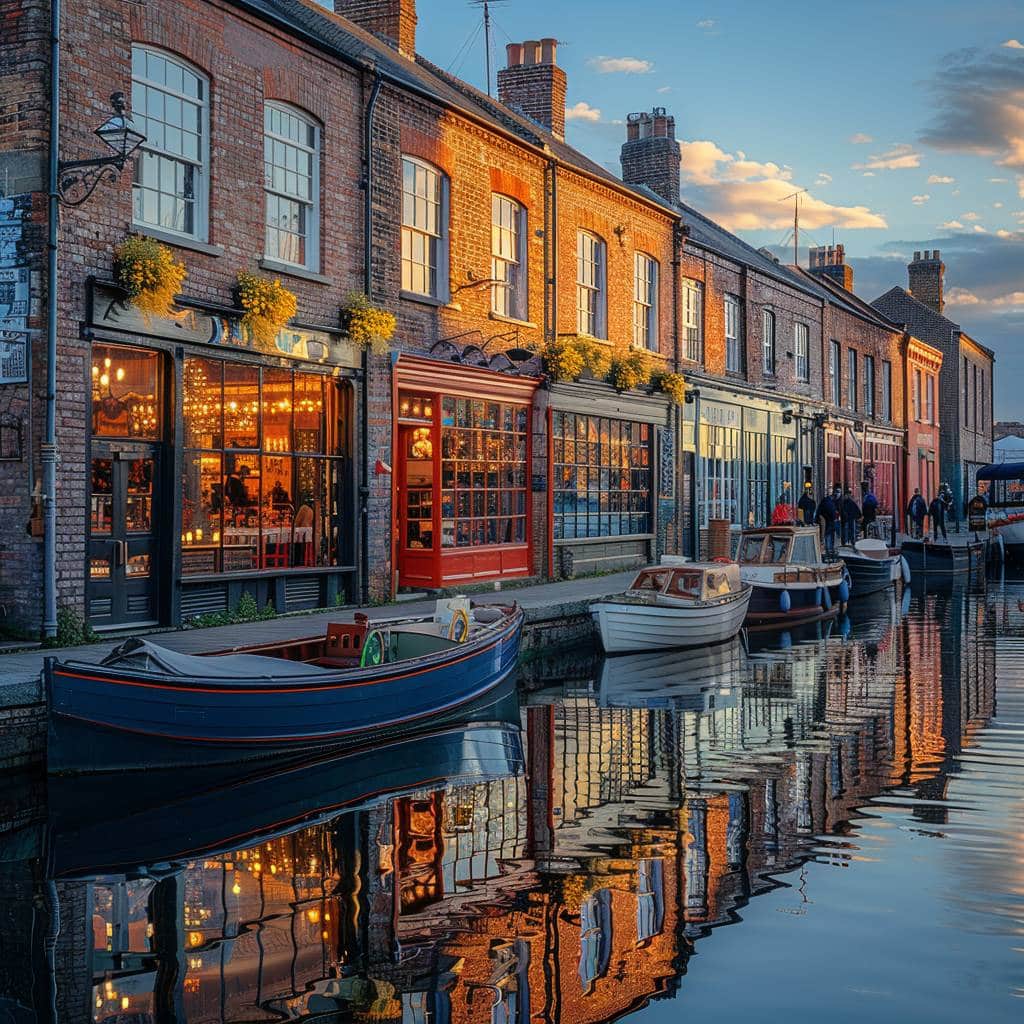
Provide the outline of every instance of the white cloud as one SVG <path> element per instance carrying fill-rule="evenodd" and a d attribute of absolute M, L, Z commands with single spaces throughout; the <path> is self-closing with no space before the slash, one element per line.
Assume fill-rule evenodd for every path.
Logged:
<path fill-rule="evenodd" d="M 826 172 L 822 171 L 818 173 L 815 185 L 821 186 L 829 184 L 833 181 L 833 176 Z"/>
<path fill-rule="evenodd" d="M 951 192 L 951 196 L 956 197 L 960 196 L 961 192 L 962 191 L 959 188 L 955 189 Z"/>
<path fill-rule="evenodd" d="M 955 178 L 948 176 L 942 176 L 933 174 L 928 177 L 926 183 L 930 185 L 941 184 L 952 184 L 955 182 Z"/>
<path fill-rule="evenodd" d="M 788 227 L 792 220 L 792 201 L 782 201 L 799 186 L 794 183 L 792 168 L 774 162 L 753 160 L 744 151 L 728 152 L 709 139 L 680 143 L 682 174 L 689 202 L 731 230 L 778 229 Z M 806 194 L 801 197 L 800 224 L 810 230 L 831 227 L 862 228 L 886 228 L 885 218 L 865 206 L 838 206 Z"/>
<path fill-rule="evenodd" d="M 1004 204 L 1001 202 L 996 202 L 992 204 L 994 209 L 999 209 L 1003 208 Z"/>
<path fill-rule="evenodd" d="M 972 222 L 980 220 L 980 216 L 977 212 L 973 211 L 968 211 L 968 212 L 961 214 L 961 219 L 965 221 Z"/>
<path fill-rule="evenodd" d="M 657 89 L 656 92 L 659 94 L 667 94 L 673 91 L 671 86 L 664 86 Z"/>
<path fill-rule="evenodd" d="M 858 145 L 871 143 L 873 141 L 873 137 L 863 132 L 859 132 L 851 135 L 848 141 L 852 144 Z"/>
<path fill-rule="evenodd" d="M 865 177 L 874 177 L 876 176 L 875 172 L 871 171 L 865 171 L 862 176 Z"/>
<path fill-rule="evenodd" d="M 929 194 L 921 194 L 912 196 L 912 203 L 915 205 L 920 206 L 926 203 L 931 198 Z"/>
<path fill-rule="evenodd" d="M 948 304 L 964 306 L 967 305 L 976 305 L 980 304 L 982 300 L 975 294 L 969 290 L 964 288 L 951 288 L 945 292 L 945 298 Z"/>
<path fill-rule="evenodd" d="M 1017 177 L 1018 195 L 1022 198 L 1024 198 L 1024 176 Z"/>
<path fill-rule="evenodd" d="M 1015 49 L 1024 49 L 1024 44 L 1015 38 L 1010 38 L 1001 44 L 1001 47 Z"/>
<path fill-rule="evenodd" d="M 583 121 L 595 123 L 601 121 L 601 109 L 590 106 L 586 101 L 579 101 L 571 107 L 566 107 L 565 115 L 567 121 Z"/>
<path fill-rule="evenodd" d="M 851 169 L 860 170 L 887 170 L 917 168 L 920 164 L 920 154 L 916 153 L 910 144 L 895 144 L 886 152 L 871 155 L 867 162 L 853 164 Z"/>
<path fill-rule="evenodd" d="M 954 219 L 945 222 L 940 225 L 940 229 L 953 230 L 960 230 L 964 229 L 964 225 L 959 221 Z"/>
<path fill-rule="evenodd" d="M 1005 239 L 1013 237 L 1013 233 L 1005 229 L 1000 229 L 995 232 L 996 236 L 1000 238 Z"/>
<path fill-rule="evenodd" d="M 602 74 L 620 73 L 637 74 L 644 74 L 653 71 L 653 62 L 648 60 L 629 56 L 618 57 L 606 56 L 591 57 L 587 62 L 588 66 Z"/>
<path fill-rule="evenodd" d="M 709 31 L 715 28 L 717 23 L 714 19 L 701 19 L 696 22 L 696 27 L 705 31 Z"/>
<path fill-rule="evenodd" d="M 973 232 L 981 234 L 988 234 L 987 230 L 982 225 L 978 224 L 973 224 Z"/>
<path fill-rule="evenodd" d="M 1002 177 L 991 177 L 987 179 L 989 183 L 999 184 L 1008 183 L 1009 179 Z"/>

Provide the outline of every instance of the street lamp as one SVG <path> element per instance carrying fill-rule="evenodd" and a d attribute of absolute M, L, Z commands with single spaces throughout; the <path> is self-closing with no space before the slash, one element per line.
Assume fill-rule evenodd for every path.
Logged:
<path fill-rule="evenodd" d="M 113 92 L 109 100 L 114 114 L 95 130 L 95 134 L 111 151 L 110 155 L 60 162 L 58 169 L 58 180 L 57 191 L 60 202 L 68 206 L 79 206 L 89 198 L 104 178 L 111 182 L 116 182 L 128 159 L 146 140 L 145 136 L 133 128 L 131 120 L 125 114 L 126 105 L 124 92 Z"/>

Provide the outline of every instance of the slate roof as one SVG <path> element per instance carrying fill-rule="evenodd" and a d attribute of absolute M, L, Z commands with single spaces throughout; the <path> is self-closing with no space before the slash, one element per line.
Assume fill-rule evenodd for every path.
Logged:
<path fill-rule="evenodd" d="M 884 313 L 825 275 L 816 275 L 803 268 L 795 268 L 797 273 L 811 285 L 831 296 L 834 303 L 887 330 L 902 332 L 903 322 L 890 319 Z"/>
<path fill-rule="evenodd" d="M 616 175 L 555 136 L 543 126 L 445 71 L 419 55 L 412 61 L 377 37 L 340 15 L 327 10 L 309 0 L 230 0 L 236 4 L 299 35 L 321 48 L 357 65 L 377 70 L 391 82 L 492 126 L 503 133 L 515 135 L 519 141 L 547 153 L 565 165 L 602 180 L 624 192 L 637 195 L 649 201 L 650 197 L 623 183 Z"/>

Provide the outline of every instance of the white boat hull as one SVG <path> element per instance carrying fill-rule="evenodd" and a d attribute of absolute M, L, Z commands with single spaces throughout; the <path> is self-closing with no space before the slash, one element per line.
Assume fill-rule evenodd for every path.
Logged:
<path fill-rule="evenodd" d="M 705 602 L 684 606 L 670 606 L 622 601 L 602 601 L 592 606 L 591 612 L 600 634 L 603 647 L 607 653 L 639 652 L 719 643 L 736 635 L 742 626 L 752 592 L 751 588 L 745 586 L 740 592 L 716 602 Z"/>

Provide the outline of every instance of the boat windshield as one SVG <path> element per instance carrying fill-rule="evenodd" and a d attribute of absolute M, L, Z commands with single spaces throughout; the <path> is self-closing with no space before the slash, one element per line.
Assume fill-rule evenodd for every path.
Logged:
<path fill-rule="evenodd" d="M 785 562 L 790 544 L 790 537 L 787 535 L 772 535 L 768 537 L 763 556 L 763 562 L 776 564 Z"/>
<path fill-rule="evenodd" d="M 983 494 L 989 508 L 1019 508 L 1024 506 L 1024 463 L 998 463 L 982 467 L 977 473 L 978 489 Z"/>
<path fill-rule="evenodd" d="M 673 574 L 667 593 L 673 596 L 697 599 L 701 597 L 702 579 L 702 573 L 698 571 L 678 571 Z"/>
<path fill-rule="evenodd" d="M 664 588 L 669 576 L 669 570 L 665 569 L 646 570 L 638 574 L 629 588 L 634 591 L 651 592 L 659 592 Z"/>
<path fill-rule="evenodd" d="M 740 544 L 737 560 L 742 563 L 759 563 L 761 560 L 762 549 L 764 545 L 766 538 L 765 534 L 756 534 L 743 537 Z"/>

